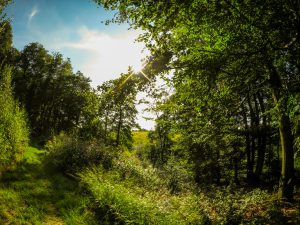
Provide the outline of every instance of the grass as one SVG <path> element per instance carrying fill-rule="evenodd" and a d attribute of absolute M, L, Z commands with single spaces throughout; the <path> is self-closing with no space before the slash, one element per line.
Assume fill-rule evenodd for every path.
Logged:
<path fill-rule="evenodd" d="M 46 168 L 43 159 L 45 151 L 32 147 L 28 147 L 21 162 L 13 169 L 2 177 L 0 184 L 0 224 L 57 224 L 84 225 L 105 224 L 217 224 L 300 224 L 300 200 L 299 189 L 296 193 L 296 202 L 292 204 L 277 201 L 274 194 L 259 189 L 251 190 L 233 186 L 223 187 L 211 186 L 204 188 L 197 188 L 192 185 L 187 185 L 185 179 L 178 179 L 178 183 L 185 183 L 185 187 L 174 193 L 171 191 L 169 183 L 174 177 L 169 175 L 172 171 L 163 172 L 147 163 L 142 161 L 137 157 L 126 152 L 111 156 L 112 162 L 110 166 L 106 167 L 102 164 L 87 168 L 80 172 L 80 181 L 72 179 L 57 171 Z M 185 174 L 178 172 L 176 176 L 185 176 Z"/>
<path fill-rule="evenodd" d="M 127 174 L 124 178 L 121 171 L 114 171 L 108 172 L 99 167 L 86 171 L 82 175 L 82 180 L 93 195 L 98 208 L 98 216 L 102 219 L 100 224 L 203 224 L 203 221 L 208 219 L 203 213 L 194 195 L 190 193 L 185 193 L 178 195 L 173 195 L 165 188 L 158 183 L 158 187 L 151 187 L 146 185 L 148 178 L 143 178 L 139 177 L 147 174 Z M 138 178 L 133 177 L 138 175 Z M 136 179 L 140 180 L 139 183 Z"/>
<path fill-rule="evenodd" d="M 5 174 L 0 185 L 0 224 L 87 224 L 97 224 L 93 213 L 90 209 L 91 201 L 90 197 L 80 188 L 77 181 L 72 180 L 65 176 L 59 173 L 54 173 L 43 167 L 41 160 L 45 152 L 30 146 L 25 153 L 23 159 L 19 165 L 11 171 Z"/>
<path fill-rule="evenodd" d="M 185 188 L 181 191 L 173 194 L 168 185 L 170 178 L 163 176 L 154 168 L 141 163 L 136 157 L 125 154 L 114 159 L 112 168 L 104 169 L 101 165 L 90 168 L 81 173 L 82 182 L 93 196 L 97 210 L 97 214 L 102 224 L 200 224 L 278 224 L 300 224 L 300 217 L 298 204 L 299 198 L 295 204 L 289 205 L 283 202 L 278 201 L 275 193 L 271 193 L 258 189 L 243 189 L 237 186 L 220 187 L 211 185 L 201 189 L 190 187 Z"/>

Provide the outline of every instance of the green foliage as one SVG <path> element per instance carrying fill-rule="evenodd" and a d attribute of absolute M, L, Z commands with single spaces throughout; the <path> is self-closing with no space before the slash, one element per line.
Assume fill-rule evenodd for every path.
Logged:
<path fill-rule="evenodd" d="M 126 154 L 114 160 L 113 167 L 109 170 L 105 170 L 100 166 L 89 169 L 81 173 L 81 180 L 86 187 L 94 196 L 97 208 L 98 217 L 103 224 L 194 224 L 208 224 L 209 219 L 204 215 L 199 207 L 196 196 L 187 193 L 183 193 L 176 195 L 171 195 L 164 180 L 157 175 L 158 171 L 151 166 L 144 164 L 133 156 L 126 156 Z"/>
<path fill-rule="evenodd" d="M 40 43 L 30 43 L 20 52 L 12 47 L 12 33 L 10 23 L 2 18 L 3 10 L 9 1 L 0 0 L 0 106 L 0 174 L 7 169 L 12 170 L 4 174 L 0 189 L 0 223 L 27 224 L 98 224 L 277 224 L 290 223 L 299 224 L 299 206 L 277 201 L 274 194 L 255 188 L 244 189 L 246 182 L 257 185 L 259 181 L 271 181 L 279 169 L 278 163 L 282 160 L 282 197 L 293 198 L 294 165 L 299 168 L 300 129 L 299 124 L 299 3 L 291 1 L 213 1 L 195 0 L 187 1 L 173 0 L 169 1 L 155 0 L 143 1 L 95 0 L 106 8 L 118 10 L 114 22 L 130 22 L 133 28 L 140 28 L 144 31 L 138 39 L 144 41 L 151 54 L 146 60 L 147 64 L 140 73 L 136 74 L 130 69 L 116 79 L 108 81 L 99 86 L 97 91 L 92 89 L 87 78 L 80 72 L 74 73 L 70 60 L 57 53 L 50 54 Z M 162 75 L 172 73 L 171 78 L 163 77 L 170 89 L 149 87 L 148 95 L 154 99 L 153 104 L 148 104 L 148 110 L 155 113 L 156 129 L 149 132 L 131 132 L 136 127 L 136 99 L 138 91 L 147 89 L 144 85 L 158 74 Z M 29 146 L 20 163 L 12 167 L 21 157 L 28 140 L 24 113 L 14 100 L 11 84 L 11 71 L 6 65 L 13 66 L 13 86 L 16 96 L 27 111 L 33 136 L 43 141 L 53 136 L 42 151 Z M 278 150 L 281 144 L 282 150 L 281 157 Z M 293 155 L 293 146 L 297 151 Z"/>
<path fill-rule="evenodd" d="M 10 24 L 8 20 L 1 21 L 1 13 L 0 16 L 0 66 L 2 67 L 5 62 L 6 64 L 9 60 L 11 47 L 12 45 L 12 29 Z"/>
<path fill-rule="evenodd" d="M 157 0 L 142 1 L 94 0 L 107 9 L 118 10 L 111 22 L 129 22 L 132 28 L 138 28 L 144 30 L 137 40 L 144 42 L 151 54 L 146 69 L 152 74 L 172 73 L 173 75 L 169 82 L 174 88 L 174 95 L 169 98 L 173 104 L 165 103 L 165 109 L 160 109 L 160 115 L 157 120 L 156 137 L 157 143 L 162 145 L 155 149 L 160 155 L 161 164 L 168 160 L 163 155 L 168 155 L 173 145 L 166 141 L 170 132 L 183 135 L 182 154 L 189 155 L 195 166 L 195 175 L 199 181 L 213 180 L 219 184 L 222 179 L 233 180 L 238 184 L 241 177 L 246 177 L 249 182 L 256 183 L 261 179 L 265 166 L 266 150 L 270 148 L 267 161 L 274 161 L 276 153 L 276 139 L 280 139 L 283 159 L 281 169 L 281 196 L 289 199 L 293 197 L 294 161 L 294 147 L 300 141 L 292 135 L 292 127 L 297 127 L 291 102 L 299 92 L 299 55 L 300 51 L 299 38 L 299 4 L 295 1 L 224 1 L 214 0 L 210 1 L 198 0 L 185 1 L 175 0 L 167 1 Z M 156 59 L 164 65 L 150 63 Z M 164 149 L 163 143 L 169 145 Z M 173 123 L 167 124 L 173 118 Z"/>
<path fill-rule="evenodd" d="M 98 111 L 98 99 L 96 95 L 89 84 L 90 80 L 84 76 L 81 72 L 73 73 L 71 63 L 69 59 L 64 59 L 62 55 L 58 53 L 50 54 L 40 43 L 32 43 L 24 47 L 24 49 L 16 55 L 15 59 L 13 77 L 15 93 L 20 102 L 25 106 L 28 116 L 33 137 L 41 139 L 43 136 L 47 142 L 47 138 L 57 134 L 61 131 L 78 131 L 86 138 L 90 138 L 98 135 L 98 129 L 95 129 L 98 124 L 96 118 Z"/>
<path fill-rule="evenodd" d="M 294 146 L 295 148 L 295 155 L 296 163 L 298 162 L 299 164 L 300 154 L 300 94 L 297 94 L 293 96 L 289 99 L 289 107 L 291 108 L 290 113 L 290 115 L 292 119 L 293 127 L 293 134 L 295 138 Z"/>
<path fill-rule="evenodd" d="M 85 224 L 89 225 L 98 224 L 92 210 L 91 212 L 92 203 L 89 196 L 79 187 L 76 181 L 71 180 L 59 173 L 51 173 L 43 167 L 41 159 L 46 151 L 37 149 L 33 147 L 29 147 L 24 154 L 24 158 L 16 168 L 5 175 L 0 185 L 0 224 L 71 224 Z"/>
<path fill-rule="evenodd" d="M 165 182 L 166 182 L 168 189 L 170 189 L 171 193 L 178 193 L 183 192 L 186 190 L 190 190 L 195 185 L 194 183 L 194 179 L 192 171 L 189 165 L 188 166 L 188 161 L 181 159 L 176 158 L 173 156 L 163 165 L 161 174 L 160 175 Z"/>
<path fill-rule="evenodd" d="M 28 137 L 29 135 L 26 123 L 25 112 L 20 108 L 18 102 L 14 101 L 11 85 L 11 71 L 9 67 L 5 67 L 0 69 L 0 103 L 1 107 L 0 116 L 0 173 L 4 170 L 8 169 L 12 165 L 19 160 L 22 154 L 27 146 L 28 142 Z"/>
<path fill-rule="evenodd" d="M 276 196 L 260 189 L 244 189 L 237 186 L 207 186 L 203 183 L 202 188 L 195 188 L 195 186 L 186 184 L 187 180 L 178 178 L 184 174 L 184 166 L 181 167 L 181 172 L 176 169 L 172 171 L 167 169 L 161 170 L 154 168 L 150 165 L 125 152 L 114 158 L 112 165 L 109 169 L 105 169 L 101 165 L 90 168 L 80 173 L 82 185 L 92 194 L 95 203 L 94 208 L 100 223 L 105 224 L 229 224 L 279 224 L 288 221 L 288 217 L 282 212 L 282 207 L 287 207 L 278 202 Z M 182 189 L 177 188 L 175 192 L 170 184 L 172 177 L 177 179 L 177 183 Z M 292 214 L 293 221 L 297 221 L 297 215 Z M 292 205 L 290 211 L 295 212 L 295 205 Z"/>
<path fill-rule="evenodd" d="M 298 208 L 294 205 L 277 202 L 276 196 L 259 189 L 252 190 L 242 189 L 237 186 L 220 187 L 213 186 L 194 189 L 192 185 L 186 186 L 172 194 L 172 188 L 169 184 L 172 176 L 178 178 L 183 172 L 185 166 L 181 165 L 181 171 L 169 169 L 160 170 L 138 159 L 129 152 L 120 153 L 110 157 L 110 167 L 103 164 L 84 169 L 80 173 L 80 184 L 58 173 L 54 173 L 41 164 L 41 157 L 45 157 L 45 150 L 39 150 L 31 147 L 24 153 L 24 159 L 16 169 L 3 177 L 3 181 L 0 186 L 0 223 L 33 224 L 51 223 L 60 224 L 229 224 L 280 224 L 289 222 L 296 225 L 299 220 Z M 56 141 L 56 146 L 61 146 L 67 137 L 62 137 L 60 143 Z M 176 181 L 183 187 L 186 179 Z"/>
<path fill-rule="evenodd" d="M 133 138 L 133 145 L 137 148 L 142 148 L 144 144 L 145 145 L 146 145 L 150 143 L 148 136 L 149 131 L 134 131 L 132 132 Z"/>
<path fill-rule="evenodd" d="M 112 158 L 112 152 L 110 152 L 110 149 L 99 143 L 95 141 L 85 141 L 78 137 L 70 136 L 64 133 L 59 134 L 61 135 L 56 136 L 45 145 L 46 155 L 46 165 L 50 165 L 55 169 L 62 172 L 72 173 L 77 172 L 88 166 L 101 163 L 108 168 L 110 166 Z"/>
<path fill-rule="evenodd" d="M 106 145 L 114 146 L 118 147 L 119 146 L 125 147 L 129 150 L 132 146 L 132 129 L 137 127 L 136 120 L 137 109 L 136 108 L 137 84 L 137 80 L 133 71 L 129 68 L 127 73 L 121 75 L 116 79 L 105 82 L 97 87 L 100 102 L 99 111 L 100 120 L 101 120 L 103 128 L 102 136 L 103 140 Z"/>

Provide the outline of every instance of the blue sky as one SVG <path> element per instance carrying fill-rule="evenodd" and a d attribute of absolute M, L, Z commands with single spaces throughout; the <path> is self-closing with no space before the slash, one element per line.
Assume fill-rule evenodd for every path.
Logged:
<path fill-rule="evenodd" d="M 51 52 L 59 52 L 71 59 L 75 71 L 80 70 L 87 76 L 91 78 L 94 87 L 107 80 L 115 78 L 122 72 L 126 72 L 129 65 L 138 69 L 140 66 L 140 61 L 146 54 L 141 52 L 145 46 L 141 43 L 135 43 L 134 40 L 137 36 L 139 32 L 134 30 L 128 30 L 129 26 L 125 24 L 120 25 L 116 24 L 111 24 L 108 26 L 101 22 L 113 17 L 114 12 L 105 10 L 92 1 L 88 0 L 14 0 L 14 3 L 9 6 L 6 11 L 8 16 L 12 18 L 12 23 L 14 35 L 13 41 L 16 48 L 20 50 L 27 44 L 33 42 L 38 42 L 44 45 L 45 48 Z"/>
<path fill-rule="evenodd" d="M 70 58 L 75 72 L 79 70 L 92 80 L 92 86 L 95 87 L 105 81 L 116 78 L 123 72 L 127 71 L 128 66 L 132 66 L 138 71 L 141 67 L 141 59 L 146 56 L 147 51 L 143 51 L 144 45 L 134 41 L 140 31 L 132 30 L 128 30 L 129 24 L 123 24 L 122 25 L 114 24 L 106 25 L 100 22 L 113 18 L 114 12 L 105 10 L 90 0 L 14 0 L 14 3 L 8 6 L 6 10 L 7 15 L 12 19 L 13 35 L 13 44 L 17 49 L 22 50 L 24 46 L 32 42 L 39 42 L 50 52 L 59 52 L 63 54 L 65 58 Z M 137 118 L 142 127 L 147 128 L 153 127 L 153 123 L 142 119 L 141 112 Z M 139 109 L 140 113 L 142 109 L 140 105 Z"/>

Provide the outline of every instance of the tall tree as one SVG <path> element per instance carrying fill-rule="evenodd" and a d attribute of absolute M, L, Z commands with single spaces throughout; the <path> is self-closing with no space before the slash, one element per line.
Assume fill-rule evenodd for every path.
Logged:
<path fill-rule="evenodd" d="M 100 102 L 100 113 L 104 126 L 104 142 L 107 144 L 112 144 L 116 146 L 122 145 L 130 148 L 132 143 L 132 137 L 131 132 L 133 128 L 138 127 L 135 121 L 137 112 L 135 105 L 136 101 L 137 89 L 137 80 L 133 72 L 130 68 L 127 73 L 123 74 L 118 78 L 113 80 L 108 81 L 99 86 L 98 87 L 99 96 Z"/>
<path fill-rule="evenodd" d="M 280 135 L 282 154 L 282 165 L 279 197 L 293 199 L 294 176 L 293 141 L 288 105 L 289 100 L 293 95 L 288 91 L 299 75 L 300 33 L 299 27 L 300 15 L 300 5 L 298 1 L 226 1 L 219 1 L 215 0 L 209 1 L 196 0 L 186 1 L 175 0 L 167 1 L 121 1 L 117 0 L 105 1 L 96 1 L 110 9 L 118 9 L 119 12 L 115 20 L 119 22 L 129 21 L 134 28 L 141 28 L 146 32 L 138 39 L 145 41 L 152 54 L 170 52 L 174 55 L 169 59 L 168 68 L 175 70 L 174 79 L 179 82 L 186 77 L 196 76 L 200 79 L 208 80 L 208 84 L 221 82 L 228 85 L 232 90 L 245 87 L 251 84 L 252 88 L 269 92 L 273 100 L 273 106 L 276 110 L 277 122 Z"/>
<path fill-rule="evenodd" d="M 26 108 L 33 133 L 33 136 L 46 138 L 50 135 L 59 133 L 61 131 L 66 131 L 86 129 L 92 124 L 97 115 L 97 97 L 90 85 L 90 80 L 84 76 L 81 72 L 73 73 L 72 65 L 69 59 L 64 59 L 62 55 L 58 53 L 50 54 L 40 43 L 31 43 L 24 48 L 17 56 L 14 66 L 14 82 L 16 95 L 20 101 Z"/>

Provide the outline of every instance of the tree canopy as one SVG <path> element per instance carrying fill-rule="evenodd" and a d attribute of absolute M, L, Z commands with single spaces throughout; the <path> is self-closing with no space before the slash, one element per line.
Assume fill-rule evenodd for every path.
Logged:
<path fill-rule="evenodd" d="M 184 123 L 189 123 L 189 127 L 194 127 L 200 129 L 207 127 L 211 137 L 226 137 L 228 131 L 239 127 L 240 119 L 243 108 L 249 110 L 249 115 L 246 111 L 244 127 L 248 129 L 249 117 L 256 107 L 260 116 L 256 120 L 256 126 L 262 124 L 266 128 L 266 107 L 274 108 L 271 124 L 279 128 L 282 152 L 281 190 L 280 195 L 285 198 L 292 198 L 294 174 L 293 167 L 294 160 L 292 127 L 289 104 L 299 91 L 294 88 L 299 85 L 299 5 L 298 1 L 204 1 L 200 0 L 182 1 L 123 1 L 114 0 L 110 1 L 96 1 L 108 9 L 119 10 L 112 22 L 129 22 L 133 28 L 139 28 L 145 32 L 138 39 L 145 42 L 152 55 L 172 54 L 166 62 L 165 70 L 174 71 L 172 80 L 181 103 L 184 108 L 189 108 L 190 118 L 196 118 Z M 193 131 L 197 135 L 193 139 L 196 144 L 203 141 L 203 134 Z M 265 140 L 258 139 L 258 145 L 263 148 L 258 152 L 263 152 Z M 228 120 L 223 120 L 223 116 L 217 114 L 226 112 Z M 220 132 L 222 126 L 226 127 L 227 133 Z M 215 126 L 218 131 L 215 133 L 211 126 Z M 236 135 L 237 132 L 232 131 L 230 135 Z M 249 106 L 244 106 L 247 99 Z M 201 113 L 205 115 L 205 118 L 201 117 Z M 232 149 L 234 144 L 230 140 Z M 263 105 L 268 101 L 268 106 Z"/>

